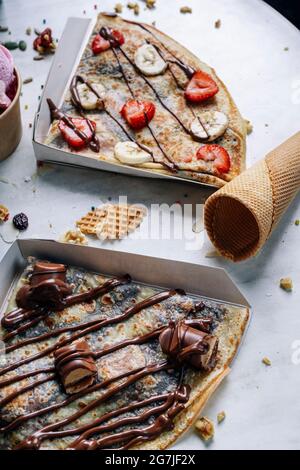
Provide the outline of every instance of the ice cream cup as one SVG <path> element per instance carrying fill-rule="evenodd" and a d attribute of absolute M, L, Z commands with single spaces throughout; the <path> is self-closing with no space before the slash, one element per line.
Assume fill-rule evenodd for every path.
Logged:
<path fill-rule="evenodd" d="M 12 102 L 8 108 L 0 116 L 0 161 L 5 159 L 15 150 L 19 143 L 22 135 L 22 128 L 20 108 L 21 77 L 17 69 L 15 67 L 15 73 L 17 77 L 18 85 L 16 94 Z"/>

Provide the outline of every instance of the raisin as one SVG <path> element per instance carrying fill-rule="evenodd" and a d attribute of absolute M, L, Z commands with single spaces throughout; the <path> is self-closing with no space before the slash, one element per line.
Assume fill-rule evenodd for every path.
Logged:
<path fill-rule="evenodd" d="M 21 231 L 26 230 L 28 227 L 28 217 L 23 213 L 21 213 L 14 216 L 13 221 L 15 228 Z"/>

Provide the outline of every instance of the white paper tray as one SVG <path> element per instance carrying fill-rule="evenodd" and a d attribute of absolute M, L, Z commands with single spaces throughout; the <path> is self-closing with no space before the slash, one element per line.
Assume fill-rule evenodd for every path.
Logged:
<path fill-rule="evenodd" d="M 150 170 L 136 168 L 115 163 L 105 162 L 93 157 L 76 154 L 49 146 L 43 143 L 49 131 L 51 123 L 49 108 L 46 99 L 50 98 L 54 101 L 56 105 L 61 106 L 67 89 L 79 63 L 95 23 L 96 19 L 76 18 L 70 18 L 68 19 L 58 46 L 44 89 L 41 99 L 39 108 L 35 117 L 33 131 L 33 146 L 36 158 L 39 161 L 52 162 L 65 165 L 83 167 L 142 177 L 164 179 L 188 182 L 204 186 L 214 186 L 183 177 L 177 177 L 170 175 L 155 173 Z"/>

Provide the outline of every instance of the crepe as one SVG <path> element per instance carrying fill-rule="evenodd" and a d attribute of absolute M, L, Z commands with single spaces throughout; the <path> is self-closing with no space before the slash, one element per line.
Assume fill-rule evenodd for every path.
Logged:
<path fill-rule="evenodd" d="M 31 259 L 15 288 L 1 323 L 1 335 L 6 347 L 6 361 L 0 368 L 0 449 L 97 449 L 108 448 L 115 449 L 132 448 L 165 449 L 189 428 L 212 393 L 229 371 L 229 367 L 239 345 L 249 318 L 248 308 L 224 305 L 176 290 L 165 291 L 133 282 L 128 274 L 115 279 L 81 269 Z M 178 351 L 171 353 L 171 343 L 162 337 L 176 327 L 183 328 L 183 337 Z M 193 347 L 194 351 L 188 362 L 178 362 L 183 346 L 191 331 L 196 337 Z M 171 420 L 160 421 L 171 409 L 176 399 L 180 400 Z M 144 436 L 149 426 L 158 426 L 152 434 Z M 120 433 L 120 438 L 115 443 L 110 440 Z M 96 432 L 97 419 L 103 427 Z M 133 433 L 132 437 L 125 438 L 123 433 Z M 206 349 L 201 351 L 203 337 Z M 68 423 L 56 424 L 68 418 Z M 134 409 L 123 409 L 130 404 Z M 84 430 L 92 434 L 85 437 Z M 57 433 L 51 437 L 51 430 Z"/>
<path fill-rule="evenodd" d="M 94 151 L 86 147 L 78 150 L 69 147 L 61 135 L 58 126 L 58 120 L 54 119 L 45 143 L 65 151 L 73 152 L 76 165 L 76 153 L 119 165 L 133 166 L 154 173 L 166 174 L 219 187 L 239 174 L 245 168 L 246 136 L 246 125 L 227 89 L 212 68 L 202 62 L 189 51 L 172 39 L 152 26 L 125 20 L 115 15 L 100 14 L 90 39 L 81 59 L 75 75 L 90 83 L 103 86 L 105 90 L 104 104 L 109 114 L 102 109 L 80 112 L 72 100 L 69 89 L 65 95 L 62 110 L 67 116 L 74 117 L 82 115 L 96 123 L 96 136 L 100 144 Z M 230 160 L 230 168 L 225 171 L 216 167 L 209 158 L 205 160 L 197 157 L 197 151 L 208 143 L 205 139 L 200 142 L 190 133 L 191 123 L 196 118 L 202 118 L 207 111 L 224 113 L 228 120 L 227 127 L 223 135 L 209 142 L 210 145 L 218 145 L 228 153 Z M 189 103 L 185 98 L 185 92 L 189 79 L 184 71 L 201 70 L 213 79 L 219 90 L 214 96 L 199 103 Z M 124 104 L 134 97 L 136 100 L 152 102 L 156 108 L 154 117 L 142 130 L 133 130 L 120 113 Z M 135 67 L 135 54 L 138 48 L 148 43 L 154 46 L 167 64 L 167 69 L 161 74 L 154 76 L 147 76 Z M 151 161 L 127 164 L 121 162 L 116 156 L 115 147 L 117 143 L 130 140 L 136 142 L 143 148 L 147 148 L 151 154 Z M 95 56 L 90 46 L 101 28 L 120 31 L 126 40 L 120 47 L 112 47 Z"/>

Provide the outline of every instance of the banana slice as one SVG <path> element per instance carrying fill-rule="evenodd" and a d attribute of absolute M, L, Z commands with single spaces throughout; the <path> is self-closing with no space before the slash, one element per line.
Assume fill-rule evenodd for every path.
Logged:
<path fill-rule="evenodd" d="M 227 128 L 229 123 L 227 115 L 219 111 L 206 111 L 193 120 L 190 127 L 191 132 L 196 140 L 203 140 L 209 142 L 213 141 L 224 134 Z"/>
<path fill-rule="evenodd" d="M 77 86 L 77 89 L 82 107 L 87 110 L 92 110 L 101 107 L 101 100 L 104 99 L 105 94 L 105 90 L 104 86 L 98 83 L 92 83 L 91 81 L 91 85 L 100 97 L 101 99 L 84 83 L 81 84 Z"/>
<path fill-rule="evenodd" d="M 126 141 L 124 142 L 118 142 L 115 147 L 114 150 L 115 157 L 121 162 L 125 164 L 131 165 L 135 165 L 153 161 L 150 154 L 143 150 L 135 143 L 131 141 Z"/>
<path fill-rule="evenodd" d="M 150 44 L 144 44 L 136 50 L 134 58 L 136 65 L 141 72 L 145 75 L 149 76 L 153 76 L 161 74 L 166 70 L 168 65 L 163 59 L 158 52 L 154 46 Z"/>

